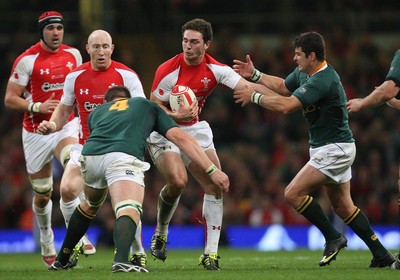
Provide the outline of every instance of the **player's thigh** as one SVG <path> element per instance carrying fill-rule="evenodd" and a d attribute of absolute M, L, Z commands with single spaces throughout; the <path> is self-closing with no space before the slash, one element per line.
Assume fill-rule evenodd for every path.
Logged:
<path fill-rule="evenodd" d="M 296 175 L 285 189 L 285 196 L 287 200 L 294 202 L 304 196 L 309 194 L 313 191 L 321 187 L 326 181 L 328 177 L 314 167 L 306 163 L 303 167 Z M 297 201 L 297 203 L 301 203 L 301 201 Z"/>
<path fill-rule="evenodd" d="M 179 185 L 185 185 L 187 181 L 187 175 L 186 168 L 180 154 L 170 151 L 172 152 L 165 152 L 158 157 L 155 162 L 157 168 L 167 181 L 168 182 L 172 182 Z"/>
<path fill-rule="evenodd" d="M 141 204 L 143 203 L 144 195 L 144 186 L 141 185 L 136 182 L 128 180 L 123 180 L 119 181 L 116 181 L 109 186 L 109 192 L 111 199 L 112 204 L 114 207 L 116 203 L 126 200 L 133 200 L 138 202 Z"/>
<path fill-rule="evenodd" d="M 123 180 L 119 181 L 116 181 L 109 186 L 109 192 L 113 209 L 117 218 L 123 215 L 131 216 L 137 225 L 138 224 L 142 213 L 142 208 L 144 197 L 144 186 L 143 186 L 136 182 L 128 180 Z"/>

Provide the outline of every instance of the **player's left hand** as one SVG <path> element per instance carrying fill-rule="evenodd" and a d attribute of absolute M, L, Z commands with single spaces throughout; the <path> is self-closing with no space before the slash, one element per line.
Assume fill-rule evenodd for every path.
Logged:
<path fill-rule="evenodd" d="M 243 88 L 245 89 L 236 90 L 234 91 L 233 96 L 235 100 L 235 103 L 241 103 L 242 108 L 243 107 L 249 103 L 251 103 L 251 98 L 252 94 L 254 91 L 254 89 L 250 88 Z"/>

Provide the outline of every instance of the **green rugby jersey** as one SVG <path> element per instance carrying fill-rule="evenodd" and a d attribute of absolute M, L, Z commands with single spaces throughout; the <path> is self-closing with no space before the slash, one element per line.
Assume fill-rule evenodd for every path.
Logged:
<path fill-rule="evenodd" d="M 339 77 L 333 67 L 328 64 L 326 68 L 309 77 L 307 74 L 299 71 L 298 66 L 285 80 L 285 86 L 299 99 L 303 106 L 303 113 L 309 125 L 309 145 L 314 148 L 322 146 L 331 143 L 347 143 L 354 142 L 353 136 L 348 123 L 348 112 L 346 108 L 347 98 Z"/>
<path fill-rule="evenodd" d="M 166 132 L 170 129 L 178 126 L 156 103 L 147 99 L 137 97 L 135 98 L 121 99 L 99 105 L 88 117 L 88 123 L 90 135 L 82 150 L 82 155 L 100 155 L 112 152 L 123 152 L 131 155 L 143 161 L 146 147 L 146 140 L 152 131 L 156 131 L 165 136 Z"/>
<path fill-rule="evenodd" d="M 390 66 L 390 68 L 385 80 L 393 80 L 396 85 L 396 86 L 400 86 L 400 50 L 397 50 L 395 54 Z M 395 98 L 399 98 L 400 93 L 399 95 Z"/>

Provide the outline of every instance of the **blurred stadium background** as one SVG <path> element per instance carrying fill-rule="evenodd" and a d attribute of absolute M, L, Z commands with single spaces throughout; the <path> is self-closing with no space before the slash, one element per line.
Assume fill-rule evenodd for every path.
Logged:
<path fill-rule="evenodd" d="M 239 0 L 235 1 L 221 0 L 79 0 L 60 1 L 39 0 L 15 0 L 0 2 L 0 54 L 2 63 L 0 78 L 1 88 L 4 94 L 13 61 L 24 50 L 39 40 L 36 21 L 40 13 L 47 10 L 57 10 L 63 13 L 66 22 L 64 42 L 80 49 L 85 60 L 89 60 L 84 48 L 87 37 L 92 30 L 100 28 L 110 31 L 116 46 L 113 58 L 128 65 L 137 72 L 148 95 L 154 72 L 158 65 L 181 51 L 181 25 L 189 19 L 200 17 L 212 22 L 214 30 L 214 39 L 209 53 L 220 61 L 231 66 L 233 58 L 244 59 L 245 54 L 251 54 L 256 67 L 263 72 L 284 77 L 294 69 L 291 41 L 298 33 L 313 30 L 320 32 L 325 38 L 327 46 L 327 59 L 336 69 L 341 77 L 349 99 L 366 95 L 384 80 L 394 53 L 400 46 L 400 1 L 386 0 L 335 0 L 329 1 L 297 0 Z M 231 177 L 231 192 L 224 197 L 225 206 L 223 244 L 232 245 L 231 229 L 247 227 L 241 234 L 250 228 L 263 230 L 259 237 L 272 228 L 291 234 L 290 227 L 305 227 L 311 236 L 308 222 L 292 210 L 283 199 L 283 189 L 308 158 L 307 128 L 300 112 L 287 116 L 272 113 L 252 105 L 242 108 L 233 102 L 230 91 L 220 86 L 208 100 L 201 118 L 209 120 L 214 132 L 214 140 L 224 169 Z M 351 115 L 350 120 L 357 146 L 357 157 L 353 167 L 352 194 L 356 204 L 365 211 L 372 224 L 392 236 L 389 241 L 399 248 L 399 215 L 397 183 L 399 175 L 400 141 L 400 113 L 386 106 Z M 3 100 L 0 104 L 0 231 L 3 239 L 18 232 L 31 232 L 35 227 L 31 208 L 32 198 L 31 188 L 26 174 L 21 141 L 21 128 L 22 114 L 5 109 Z M 185 226 L 199 228 L 201 218 L 202 190 L 191 180 L 172 219 L 175 226 Z M 146 175 L 146 196 L 144 205 L 143 224 L 150 235 L 156 219 L 156 202 L 158 194 L 164 183 L 156 169 L 152 168 Z M 109 204 L 105 204 L 95 222 L 93 234 L 99 245 L 110 246 L 112 242 L 113 213 Z M 59 184 L 63 169 L 55 163 L 53 226 L 62 229 L 64 225 L 59 206 Z M 313 194 L 339 227 L 344 227 L 332 213 L 323 193 Z M 62 231 L 57 237 L 62 238 Z"/>

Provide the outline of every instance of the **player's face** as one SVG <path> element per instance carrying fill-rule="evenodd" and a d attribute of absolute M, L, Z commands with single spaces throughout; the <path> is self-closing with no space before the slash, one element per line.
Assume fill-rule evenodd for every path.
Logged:
<path fill-rule="evenodd" d="M 49 48 L 54 51 L 58 49 L 61 45 L 63 40 L 64 30 L 64 28 L 62 24 L 49 24 L 44 28 L 43 32 L 43 36 L 44 40 Z"/>
<path fill-rule="evenodd" d="M 114 48 L 112 41 L 109 35 L 105 33 L 97 33 L 99 34 L 94 34 L 90 37 L 86 46 L 87 51 L 90 56 L 91 63 L 93 70 L 98 71 L 104 71 L 110 66 L 111 62 L 111 58 Z"/>
<path fill-rule="evenodd" d="M 210 42 L 204 42 L 202 35 L 200 32 L 192 30 L 186 30 L 183 35 L 182 46 L 185 61 L 190 65 L 196 65 L 200 64 L 203 59 L 204 55 L 210 44 Z"/>
<path fill-rule="evenodd" d="M 307 57 L 306 56 L 301 47 L 297 47 L 296 49 L 295 47 L 295 54 L 293 60 L 298 64 L 299 70 L 300 71 L 309 74 L 312 68 L 311 65 L 311 56 Z"/>

